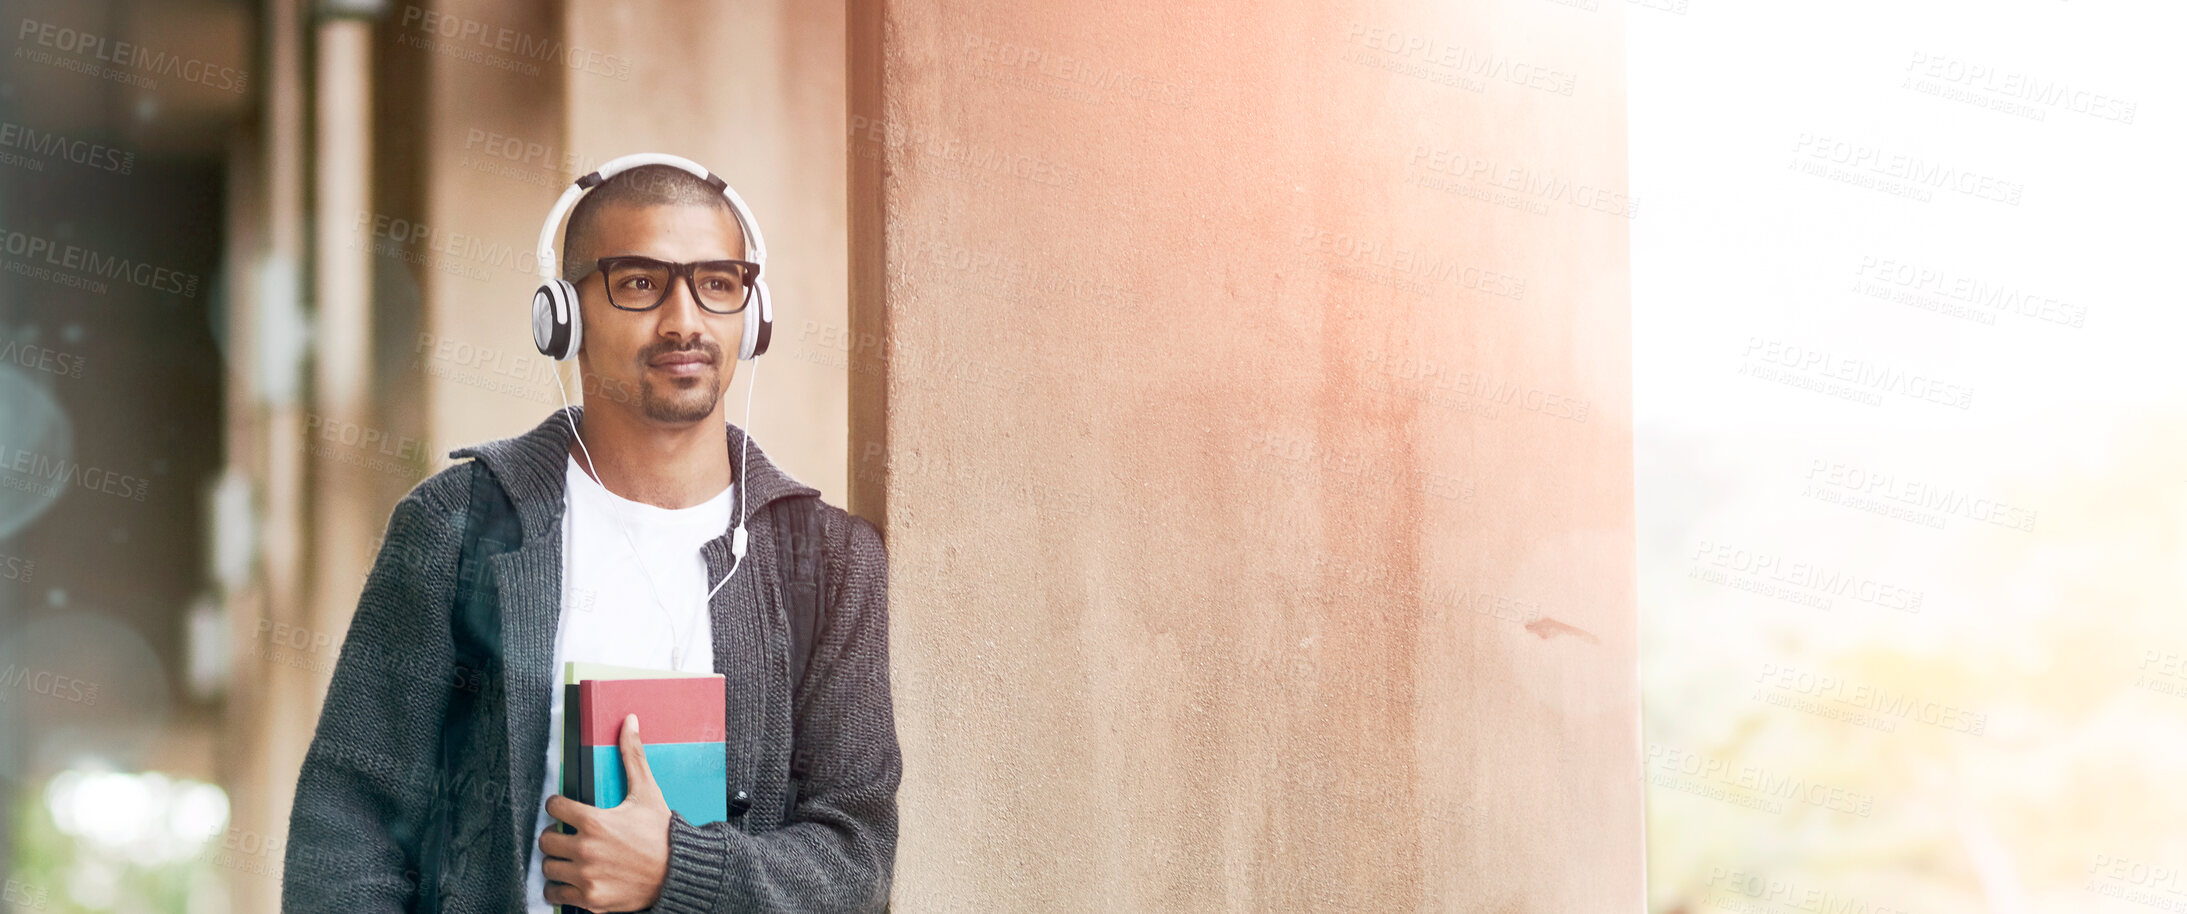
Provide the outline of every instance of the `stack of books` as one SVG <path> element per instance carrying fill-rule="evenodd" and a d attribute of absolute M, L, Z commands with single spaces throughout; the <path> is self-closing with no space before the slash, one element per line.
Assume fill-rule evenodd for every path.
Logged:
<path fill-rule="evenodd" d="M 564 734 L 560 782 L 561 795 L 600 808 L 617 807 L 628 793 L 628 778 L 621 759 L 620 734 L 626 715 L 637 714 L 646 761 L 670 809 L 695 826 L 727 820 L 725 685 L 723 676 L 572 661 L 564 666 Z M 584 914 L 581 909 L 563 904 L 561 914 Z M 571 825 L 560 824 L 564 833 L 575 833 Z"/>

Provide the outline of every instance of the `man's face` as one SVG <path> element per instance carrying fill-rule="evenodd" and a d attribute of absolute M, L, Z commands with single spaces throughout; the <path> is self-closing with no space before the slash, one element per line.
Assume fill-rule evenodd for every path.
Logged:
<path fill-rule="evenodd" d="M 741 347 L 745 314 L 720 315 L 701 309 L 682 278 L 673 282 L 666 299 L 653 311 L 635 312 L 618 309 L 610 303 L 603 274 L 596 270 L 577 283 L 584 329 L 579 361 L 590 391 L 600 391 L 602 407 L 624 410 L 655 423 L 687 425 L 714 416 L 734 371 L 734 355 Z M 745 258 L 744 238 L 732 215 L 722 208 L 683 205 L 641 206 L 610 205 L 595 214 L 599 256 L 639 255 L 676 263 Z"/>

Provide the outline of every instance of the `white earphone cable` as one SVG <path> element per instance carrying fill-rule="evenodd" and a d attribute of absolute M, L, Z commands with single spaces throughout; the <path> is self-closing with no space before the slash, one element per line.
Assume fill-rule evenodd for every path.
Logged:
<path fill-rule="evenodd" d="M 713 595 L 734 576 L 747 550 L 747 537 L 745 526 L 743 506 L 748 496 L 747 480 L 750 433 L 752 395 L 756 385 L 756 371 L 757 359 L 749 364 L 750 378 L 747 385 L 747 408 L 740 457 L 740 468 L 734 481 L 738 523 L 732 538 L 733 565 L 727 575 L 709 591 L 703 603 L 710 604 Z"/>
<path fill-rule="evenodd" d="M 744 437 L 740 457 L 741 466 L 732 485 L 737 512 L 737 522 L 732 539 L 733 562 L 730 571 L 699 601 L 702 608 L 709 606 L 714 595 L 734 577 L 747 550 L 747 536 L 742 508 L 747 496 L 745 485 L 748 469 L 750 415 L 753 391 L 756 386 L 756 360 L 752 360 L 751 380 L 747 383 L 747 405 Z M 630 548 L 657 606 L 667 618 L 671 643 L 671 666 L 680 666 L 684 635 L 643 558 L 642 553 L 620 516 L 615 516 L 615 525 Z M 572 409 L 560 371 L 558 365 L 553 373 L 564 406 L 562 414 L 596 483 L 608 494 L 613 495 L 598 472 L 570 414 Z"/>

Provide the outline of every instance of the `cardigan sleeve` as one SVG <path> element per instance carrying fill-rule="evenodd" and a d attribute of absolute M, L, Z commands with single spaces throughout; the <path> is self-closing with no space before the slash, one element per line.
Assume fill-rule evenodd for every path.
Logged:
<path fill-rule="evenodd" d="M 416 901 L 420 845 L 437 784 L 441 723 L 455 677 L 449 620 L 456 584 L 455 566 L 467 498 L 451 473 L 420 485 L 396 505 L 344 639 L 310 747 L 302 763 L 291 813 L 282 880 L 283 911 L 397 912 L 410 910 Z"/>

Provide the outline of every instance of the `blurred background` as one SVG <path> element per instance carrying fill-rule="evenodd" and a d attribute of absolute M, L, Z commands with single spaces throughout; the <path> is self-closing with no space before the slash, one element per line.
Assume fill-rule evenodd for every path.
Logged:
<path fill-rule="evenodd" d="M 2179 9 L 2115 2 L 1752 4 L 1713 0 L 1504 0 L 1118 9 L 1088 1 L 1018 11 L 906 4 L 5 0 L 0 117 L 0 907 L 18 911 L 275 911 L 293 783 L 390 506 L 459 446 L 528 430 L 561 402 L 524 324 L 540 218 L 569 179 L 627 151 L 679 152 L 730 178 L 766 226 L 779 319 L 771 355 L 737 372 L 730 411 L 757 382 L 751 428 L 776 464 L 882 528 L 891 546 L 895 695 L 907 763 L 895 910 L 2000 911 L 2187 911 L 2187 475 L 2187 384 L 2177 371 L 2184 100 Z"/>
<path fill-rule="evenodd" d="M 289 800 L 349 618 L 393 503 L 464 444 L 524 432 L 561 403 L 550 365 L 529 345 L 527 300 L 537 281 L 534 241 L 549 203 L 577 175 L 625 151 L 683 151 L 738 179 L 780 255 L 768 270 L 778 298 L 798 301 L 797 322 L 782 327 L 752 419 L 774 459 L 840 504 L 845 491 L 845 355 L 835 344 L 846 335 L 843 11 L 721 10 L 623 7 L 568 11 L 537 4 L 7 2 L 10 49 L 0 81 L 0 184 L 5 472 L 0 525 L 8 569 L 1 665 L 7 906 L 43 911 L 276 911 Z"/>
<path fill-rule="evenodd" d="M 2177 8 L 2131 3 L 1753 5 L 1694 1 L 1676 13 L 1628 16 L 1632 182 L 1645 207 L 1633 231 L 1634 383 L 1650 900 L 1653 910 L 2112 912 L 2187 910 L 2187 784 L 2187 618 L 2182 599 L 2187 491 L 2187 386 L 2168 351 L 2183 327 L 2174 272 L 2187 184 L 2173 178 L 2187 73 L 2152 42 L 2182 26 Z"/>

